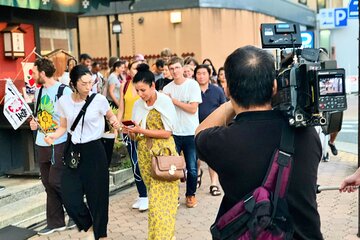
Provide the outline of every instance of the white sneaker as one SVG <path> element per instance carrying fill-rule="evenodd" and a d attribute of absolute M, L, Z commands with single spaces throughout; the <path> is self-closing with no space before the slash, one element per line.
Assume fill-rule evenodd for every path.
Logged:
<path fill-rule="evenodd" d="M 148 199 L 147 197 L 145 198 L 139 198 L 139 211 L 144 211 L 148 210 Z"/>
<path fill-rule="evenodd" d="M 140 198 L 137 198 L 135 202 L 132 206 L 133 209 L 139 209 L 140 205 Z"/>

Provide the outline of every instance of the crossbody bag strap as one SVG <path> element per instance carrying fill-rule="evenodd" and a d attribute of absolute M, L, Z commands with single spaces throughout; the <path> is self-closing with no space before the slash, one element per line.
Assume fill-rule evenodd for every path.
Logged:
<path fill-rule="evenodd" d="M 272 218 L 276 217 L 275 216 L 278 201 L 280 194 L 281 189 L 285 187 L 285 192 L 288 185 L 291 172 L 292 164 L 292 157 L 294 153 L 294 128 L 289 126 L 288 124 L 284 124 L 282 128 L 282 132 L 280 146 L 279 148 L 277 161 L 278 167 L 277 177 L 276 182 L 274 194 L 274 198 Z M 288 173 L 284 173 L 284 168 L 289 168 Z M 285 184 L 283 184 L 283 178 L 287 178 Z M 273 168 L 274 160 L 270 167 Z"/>
<path fill-rule="evenodd" d="M 86 110 L 89 105 L 96 95 L 96 93 L 94 93 L 90 96 L 87 96 L 87 100 L 86 98 L 85 103 L 83 106 L 81 110 L 77 116 L 70 129 L 72 133 L 74 131 L 77 125 L 80 120 L 80 118 L 84 115 L 85 115 Z"/>

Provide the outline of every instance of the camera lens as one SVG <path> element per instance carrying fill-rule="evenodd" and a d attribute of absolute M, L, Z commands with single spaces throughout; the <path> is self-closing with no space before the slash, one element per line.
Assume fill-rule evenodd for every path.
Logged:
<path fill-rule="evenodd" d="M 320 123 L 321 125 L 325 125 L 327 121 L 326 122 L 326 118 L 322 117 L 320 119 Z"/>
<path fill-rule="evenodd" d="M 303 121 L 303 119 L 304 119 L 302 114 L 297 114 L 296 117 L 296 121 Z"/>

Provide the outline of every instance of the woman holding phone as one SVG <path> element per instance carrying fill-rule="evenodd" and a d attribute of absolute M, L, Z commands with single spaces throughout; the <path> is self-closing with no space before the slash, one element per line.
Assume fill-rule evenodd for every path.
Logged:
<path fill-rule="evenodd" d="M 126 121 L 131 121 L 132 113 L 134 104 L 139 98 L 132 81 L 133 78 L 137 72 L 137 66 L 145 60 L 142 58 L 135 58 L 129 65 L 129 77 L 126 82 L 126 83 L 121 85 L 121 90 L 119 105 L 118 114 L 117 116 L 120 122 L 124 122 L 126 125 Z M 139 195 L 138 197 L 132 206 L 133 209 L 137 209 L 142 212 L 148 210 L 148 199 L 147 190 L 144 182 L 141 175 L 138 163 L 137 148 L 137 143 L 129 138 L 126 133 L 123 136 L 124 141 L 126 144 L 129 155 L 131 159 L 131 162 L 134 174 L 135 182 Z"/>
<path fill-rule="evenodd" d="M 146 64 L 141 64 L 137 67 L 138 71 L 133 80 L 134 87 L 140 98 L 134 105 L 132 119 L 135 125 L 131 127 L 124 125 L 124 131 L 130 134 L 138 143 L 138 156 L 140 169 L 147 188 L 149 193 L 148 233 L 148 240 L 170 240 L 175 239 L 175 218 L 177 210 L 179 187 L 179 180 L 173 181 L 160 181 L 151 177 L 151 166 L 152 154 L 159 154 L 161 150 L 164 155 L 177 155 L 175 144 L 172 133 L 177 123 L 176 111 L 171 99 L 166 95 L 155 90 L 155 79 L 153 73 L 149 71 L 149 66 Z"/>

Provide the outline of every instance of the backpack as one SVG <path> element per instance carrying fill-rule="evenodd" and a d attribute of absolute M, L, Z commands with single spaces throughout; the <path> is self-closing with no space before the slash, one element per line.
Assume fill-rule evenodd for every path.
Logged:
<path fill-rule="evenodd" d="M 249 193 L 223 215 L 211 226 L 210 230 L 214 240 L 282 240 L 292 239 L 294 228 L 288 209 L 286 198 L 286 194 L 293 161 L 292 156 L 294 152 L 294 129 L 287 124 L 283 124 L 281 140 L 279 149 L 275 149 L 267 173 L 261 186 Z"/>
<path fill-rule="evenodd" d="M 34 116 L 38 116 L 37 115 L 38 112 L 41 99 L 43 86 L 42 85 L 39 91 L 38 98 L 37 96 L 36 110 Z M 65 87 L 69 87 L 67 85 L 63 84 L 61 84 L 58 89 L 58 91 L 56 95 L 56 101 L 62 96 L 64 91 Z"/>

